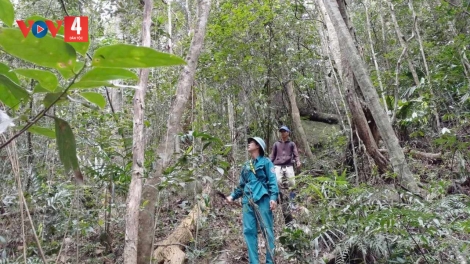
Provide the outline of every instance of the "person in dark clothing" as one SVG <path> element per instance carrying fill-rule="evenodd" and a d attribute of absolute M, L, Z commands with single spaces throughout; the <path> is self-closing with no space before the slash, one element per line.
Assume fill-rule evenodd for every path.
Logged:
<path fill-rule="evenodd" d="M 294 164 L 299 168 L 301 165 L 296 144 L 289 139 L 290 129 L 286 126 L 281 126 L 279 129 L 281 139 L 274 143 L 270 156 L 270 160 L 273 162 L 277 180 L 280 191 L 280 198 L 282 205 L 283 212 L 286 225 L 293 220 L 287 200 L 293 200 L 295 197 L 295 193 L 293 189 L 295 185 L 295 177 Z M 290 191 L 288 198 L 286 193 Z M 291 207 L 294 207 L 293 203 Z"/>
<path fill-rule="evenodd" d="M 289 185 L 287 186 L 292 188 L 295 184 L 295 177 L 294 164 L 298 167 L 302 166 L 299 157 L 298 150 L 294 142 L 289 140 L 290 129 L 286 126 L 282 126 L 279 130 L 281 135 L 281 139 L 274 144 L 270 156 L 270 158 L 273 163 L 275 167 L 276 175 L 279 186 Z"/>

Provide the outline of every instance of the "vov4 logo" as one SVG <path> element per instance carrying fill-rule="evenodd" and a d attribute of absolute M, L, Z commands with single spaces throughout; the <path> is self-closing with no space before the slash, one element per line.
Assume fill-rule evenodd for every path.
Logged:
<path fill-rule="evenodd" d="M 64 42 L 88 42 L 88 16 L 66 16 L 63 21 L 59 20 L 56 20 L 57 27 L 52 20 L 36 20 L 38 21 L 31 20 L 27 21 L 28 25 L 22 20 L 18 20 L 16 21 L 25 38 L 27 37 L 30 31 L 37 38 L 42 38 L 46 36 L 49 31 L 54 39 L 63 24 L 64 28 Z"/>

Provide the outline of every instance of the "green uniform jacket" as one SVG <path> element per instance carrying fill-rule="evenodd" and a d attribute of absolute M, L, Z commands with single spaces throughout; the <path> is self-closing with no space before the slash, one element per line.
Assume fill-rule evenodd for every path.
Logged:
<path fill-rule="evenodd" d="M 242 201 L 243 204 L 247 203 L 249 198 L 253 198 L 254 203 L 260 200 L 263 195 L 269 195 L 271 201 L 277 201 L 279 191 L 276 178 L 274 166 L 270 159 L 263 156 L 259 156 L 254 160 L 245 162 L 240 173 L 240 179 L 238 187 L 232 192 L 231 197 L 235 200 L 243 196 Z M 252 172 L 253 170 L 257 173 L 256 174 Z"/>

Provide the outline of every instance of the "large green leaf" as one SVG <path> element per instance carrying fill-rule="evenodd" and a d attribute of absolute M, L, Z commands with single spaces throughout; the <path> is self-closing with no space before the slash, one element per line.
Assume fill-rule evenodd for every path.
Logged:
<path fill-rule="evenodd" d="M 0 74 L 0 101 L 4 103 L 6 105 L 11 108 L 17 109 L 21 100 L 26 100 L 29 96 L 28 92 L 21 87 L 6 76 L 2 74 Z"/>
<path fill-rule="evenodd" d="M 185 61 L 179 57 L 171 54 L 160 52 L 148 47 L 142 47 L 125 44 L 117 44 L 102 47 L 96 50 L 93 57 L 92 65 L 98 67 L 127 68 L 145 68 L 163 66 L 169 66 L 185 64 Z"/>
<path fill-rule="evenodd" d="M 70 126 L 66 121 L 59 118 L 55 117 L 55 134 L 57 141 L 57 145 L 60 159 L 64 166 L 66 173 L 73 171 L 77 181 L 83 182 L 83 176 L 80 170 L 77 157 L 76 148 L 76 144 L 73 132 Z"/>
<path fill-rule="evenodd" d="M 70 88 L 70 90 L 74 90 L 79 88 L 82 89 L 96 88 L 104 86 L 112 87 L 113 85 L 112 83 L 105 81 L 81 81 L 74 83 Z"/>
<path fill-rule="evenodd" d="M 80 95 L 90 102 L 97 105 L 101 108 L 103 108 L 106 106 L 106 102 L 105 98 L 101 94 L 94 92 L 81 92 Z"/>
<path fill-rule="evenodd" d="M 0 20 L 2 20 L 7 26 L 12 27 L 14 20 L 14 10 L 13 6 L 9 0 L 0 0 Z"/>
<path fill-rule="evenodd" d="M 46 89 L 43 87 L 38 83 L 38 85 L 37 83 L 33 90 L 33 93 L 45 93 L 54 92 L 58 92 L 63 90 L 63 88 L 59 86 L 58 85 L 55 89 L 51 90 Z"/>
<path fill-rule="evenodd" d="M 36 134 L 45 136 L 51 138 L 55 138 L 55 131 L 52 129 L 42 127 L 33 125 L 28 130 L 28 131 Z"/>
<path fill-rule="evenodd" d="M 43 101 L 44 106 L 47 107 L 51 106 L 56 100 L 57 100 L 57 104 L 62 103 L 68 101 L 68 100 L 65 93 L 61 98 L 62 92 L 58 92 L 56 93 L 47 93 L 44 98 Z M 60 99 L 59 100 L 56 99 L 60 97 Z"/>
<path fill-rule="evenodd" d="M 58 80 L 56 76 L 52 73 L 48 71 L 46 71 L 35 69 L 16 69 L 12 71 L 15 72 L 28 78 L 34 79 L 38 81 L 42 87 L 50 91 L 54 91 L 57 87 L 58 83 Z"/>
<path fill-rule="evenodd" d="M 90 42 L 68 42 L 75 50 L 77 52 L 84 56 L 85 56 L 90 44 Z M 57 25 L 56 20 L 48 19 L 41 16 L 35 15 L 34 15 L 24 20 L 26 22 L 30 20 L 36 21 L 39 20 L 43 21 L 47 20 L 51 20 L 57 28 Z M 63 40 L 64 36 L 64 26 L 63 21 L 62 19 L 62 24 L 57 33 L 56 38 Z M 50 30 L 48 33 L 50 34 Z"/>
<path fill-rule="evenodd" d="M 49 35 L 39 39 L 30 34 L 25 38 L 19 29 L 14 29 L 0 28 L 0 44 L 6 52 L 21 59 L 34 63 L 41 66 L 57 69 L 65 79 L 74 76 L 73 70 L 76 63 L 76 53 L 72 46 L 60 39 L 53 38 Z"/>
<path fill-rule="evenodd" d="M 15 73 L 10 71 L 10 67 L 2 63 L 0 63 L 0 74 L 3 74 L 9 78 L 14 82 L 18 84 L 20 84 L 19 80 L 16 74 Z"/>
<path fill-rule="evenodd" d="M 131 71 L 125 69 L 119 68 L 93 68 L 93 69 L 89 71 L 84 74 L 80 81 L 103 81 L 118 80 L 122 80 L 131 79 L 138 80 L 138 76 L 134 73 Z"/>

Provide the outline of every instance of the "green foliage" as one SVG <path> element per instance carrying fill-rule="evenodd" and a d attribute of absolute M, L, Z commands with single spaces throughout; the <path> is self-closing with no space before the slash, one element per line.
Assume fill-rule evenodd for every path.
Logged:
<path fill-rule="evenodd" d="M 185 61 L 175 55 L 159 52 L 151 48 L 145 47 L 138 47 L 133 45 L 123 44 L 116 44 L 113 45 L 101 47 L 96 50 L 93 57 L 92 65 L 96 67 L 126 68 L 144 68 L 164 66 L 171 66 L 185 64 Z"/>
<path fill-rule="evenodd" d="M 0 20 L 4 22 L 7 26 L 11 27 L 13 25 L 14 17 L 14 10 L 13 6 L 9 0 L 0 0 Z"/>
<path fill-rule="evenodd" d="M 40 39 L 36 38 L 33 34 L 30 34 L 25 38 L 19 29 L 0 28 L 0 46 L 8 53 L 16 57 L 40 66 L 51 68 L 58 70 L 64 78 L 69 78 L 73 77 L 76 60 L 76 53 L 73 47 L 61 39 L 55 38 L 48 35 Z"/>
<path fill-rule="evenodd" d="M 465 195 L 456 195 L 446 196 L 436 195 L 434 200 L 425 201 L 407 192 L 398 192 L 392 188 L 379 188 L 363 186 L 351 188 L 338 177 L 333 174 L 321 180 L 304 180 L 302 184 L 307 184 L 302 190 L 303 197 L 320 197 L 310 204 L 308 210 L 315 213 L 311 215 L 307 233 L 298 225 L 284 229 L 281 241 L 282 245 L 288 250 L 286 257 L 294 256 L 298 259 L 303 259 L 311 262 L 321 257 L 323 252 L 332 252 L 335 256 L 335 263 L 351 263 L 356 260 L 365 263 L 376 263 L 380 260 L 398 263 L 405 263 L 414 262 L 424 255 L 428 260 L 449 262 L 456 261 L 457 255 L 447 255 L 443 256 L 439 253 L 467 246 L 461 230 L 468 224 L 466 220 L 470 213 L 470 198 Z M 439 189 L 433 188 L 434 192 L 445 192 L 446 188 Z M 417 250 L 419 246 L 424 252 Z M 323 190 L 333 190 L 326 193 Z"/>
<path fill-rule="evenodd" d="M 122 80 L 126 80 L 130 79 L 134 80 L 138 80 L 138 78 L 136 74 L 128 70 L 119 68 L 94 68 L 84 74 L 81 78 L 80 81 L 99 81 Z"/>
<path fill-rule="evenodd" d="M 77 157 L 76 150 L 76 144 L 74 135 L 72 130 L 68 123 L 65 120 L 55 117 L 55 131 L 60 159 L 64 165 L 66 172 L 73 171 L 75 176 L 78 181 L 83 181 L 83 176 L 80 170 Z"/>
<path fill-rule="evenodd" d="M 100 94 L 95 92 L 81 92 L 80 95 L 90 102 L 100 107 L 100 108 L 104 108 L 106 105 L 106 101 L 104 97 Z"/>
<path fill-rule="evenodd" d="M 29 93 L 20 86 L 14 82 L 6 76 L 2 74 L 0 74 L 0 101 L 1 101 L 6 105 L 11 108 L 17 109 L 18 108 L 21 101 L 25 101 L 29 97 Z"/>
<path fill-rule="evenodd" d="M 52 73 L 48 71 L 33 69 L 16 69 L 11 72 L 13 72 L 18 74 L 38 81 L 41 86 L 49 91 L 53 91 L 57 88 L 58 84 L 58 80 L 56 76 Z"/>
<path fill-rule="evenodd" d="M 28 131 L 36 134 L 45 136 L 49 138 L 55 139 L 56 138 L 55 131 L 51 129 L 43 127 L 32 125 L 28 130 Z"/>

